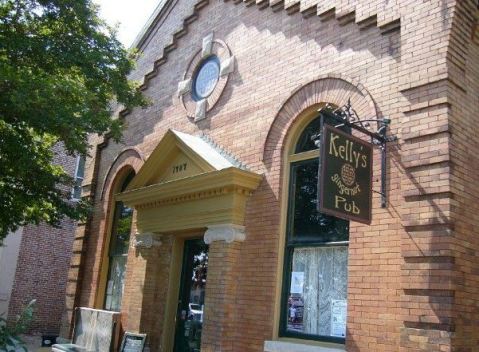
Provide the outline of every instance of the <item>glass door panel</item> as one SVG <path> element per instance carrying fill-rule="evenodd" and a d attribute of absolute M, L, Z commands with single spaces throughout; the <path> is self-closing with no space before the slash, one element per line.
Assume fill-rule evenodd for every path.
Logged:
<path fill-rule="evenodd" d="M 199 352 L 201 345 L 201 337 L 203 318 L 208 261 L 208 247 L 202 239 L 185 241 L 182 271 L 176 321 L 175 340 L 174 352 Z"/>

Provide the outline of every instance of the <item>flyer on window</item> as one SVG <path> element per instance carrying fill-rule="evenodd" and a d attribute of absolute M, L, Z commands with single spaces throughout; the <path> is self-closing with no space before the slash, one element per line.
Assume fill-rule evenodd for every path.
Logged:
<path fill-rule="evenodd" d="M 291 281 L 290 293 L 296 293 L 301 294 L 303 293 L 304 277 L 304 272 L 292 272 Z"/>
<path fill-rule="evenodd" d="M 346 324 L 347 308 L 347 304 L 346 300 L 331 300 L 331 336 L 342 337 L 346 337 Z"/>

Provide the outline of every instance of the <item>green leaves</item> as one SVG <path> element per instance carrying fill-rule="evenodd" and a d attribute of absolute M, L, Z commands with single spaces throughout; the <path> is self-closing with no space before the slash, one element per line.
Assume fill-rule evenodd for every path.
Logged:
<path fill-rule="evenodd" d="M 36 300 L 31 300 L 28 304 L 17 318 L 11 325 L 7 325 L 7 320 L 2 316 L 0 316 L 0 352 L 18 351 L 21 349 L 26 352 L 28 351 L 25 346 L 19 335 L 25 333 L 28 329 L 29 325 L 33 318 Z"/>
<path fill-rule="evenodd" d="M 72 181 L 62 169 L 53 165 L 55 151 L 60 152 L 62 148 L 72 155 L 88 153 L 87 135 L 91 133 L 102 134 L 109 133 L 117 141 L 121 136 L 121 121 L 111 119 L 111 106 L 112 100 L 128 109 L 146 105 L 146 100 L 127 77 L 134 64 L 131 53 L 127 52 L 118 41 L 111 30 L 97 15 L 97 8 L 88 0 L 0 0 L 0 239 L 19 226 L 44 221 L 54 225 L 59 223 L 63 215 L 78 219 L 85 214 L 86 204 L 68 202 Z"/>

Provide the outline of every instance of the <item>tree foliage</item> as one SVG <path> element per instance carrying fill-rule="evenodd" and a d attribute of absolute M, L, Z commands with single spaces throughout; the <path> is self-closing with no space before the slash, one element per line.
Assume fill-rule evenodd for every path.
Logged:
<path fill-rule="evenodd" d="M 109 133 L 116 141 L 121 137 L 122 120 L 111 118 L 113 104 L 119 104 L 129 109 L 146 104 L 145 100 L 132 82 L 128 81 L 127 76 L 133 67 L 133 55 L 126 51 L 116 38 L 114 31 L 99 18 L 97 7 L 89 0 L 0 0 L 0 241 L 9 232 L 29 223 L 46 222 L 56 226 L 65 215 L 77 220 L 84 215 L 86 207 L 84 202 L 73 203 L 69 201 L 72 181 L 62 167 L 54 163 L 55 153 L 59 146 L 71 155 L 88 153 L 87 135 L 91 133 L 102 134 Z"/>
<path fill-rule="evenodd" d="M 25 307 L 22 311 L 20 315 L 16 317 L 15 321 L 8 325 L 7 319 L 0 315 L 0 352 L 12 352 L 21 350 L 27 352 L 28 351 L 23 342 L 20 335 L 26 333 L 34 315 L 34 309 L 36 300 L 31 300 Z"/>

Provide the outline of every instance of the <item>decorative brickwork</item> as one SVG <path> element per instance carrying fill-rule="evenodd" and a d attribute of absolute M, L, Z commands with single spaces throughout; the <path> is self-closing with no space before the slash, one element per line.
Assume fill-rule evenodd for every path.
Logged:
<path fill-rule="evenodd" d="M 281 107 L 272 124 L 268 133 L 263 152 L 263 159 L 267 167 L 270 166 L 274 158 L 272 153 L 276 153 L 276 158 L 281 157 L 282 148 L 277 147 L 284 144 L 285 136 L 293 122 L 292 116 L 297 116 L 310 107 L 326 103 L 339 107 L 343 106 L 350 100 L 357 114 L 364 119 L 373 119 L 377 118 L 377 113 L 375 103 L 367 90 L 360 84 L 352 79 L 347 77 L 343 77 L 339 74 L 328 74 L 317 78 L 317 79 L 296 89 Z"/>
<path fill-rule="evenodd" d="M 98 267 L 103 259 L 104 254 L 108 249 L 107 247 L 109 230 L 107 224 L 109 224 L 110 217 L 100 219 L 95 222 L 90 218 L 85 224 L 78 224 L 74 238 L 73 247 L 68 274 L 68 280 L 66 292 L 66 310 L 64 311 L 61 335 L 67 337 L 71 334 L 73 314 L 75 307 L 83 306 L 99 308 L 103 308 L 103 302 L 99 302 L 95 303 L 96 296 L 91 297 L 92 302 L 85 302 L 81 300 L 80 292 L 85 279 L 90 284 L 92 279 L 91 275 L 96 274 L 94 277 L 95 287 L 88 287 L 87 290 L 94 290 L 95 294 L 98 295 L 98 286 L 100 283 L 100 271 L 94 273 L 89 270 L 91 263 L 87 262 L 87 259 L 95 261 L 95 259 L 84 255 L 85 252 L 90 251 L 93 246 L 98 246 L 99 250 L 99 257 L 96 259 Z M 85 187 L 85 180 L 84 183 L 84 196 L 88 197 L 97 203 L 94 210 L 98 215 L 101 211 L 107 213 L 111 216 L 114 206 L 110 206 L 113 198 L 115 187 L 117 188 L 123 178 L 131 169 L 138 171 L 143 163 L 143 156 L 134 148 L 127 148 L 122 150 L 115 156 L 100 185 L 100 191 L 97 199 L 97 192 L 92 192 L 97 186 L 99 182 L 88 182 Z M 98 161 L 102 149 L 109 144 L 98 143 L 96 158 L 87 158 L 87 168 L 90 168 L 86 175 L 92 175 L 90 179 L 95 179 L 98 174 L 98 164 L 95 165 L 95 161 Z M 96 232 L 91 236 L 91 226 L 97 226 L 100 224 L 104 232 L 100 235 Z M 104 198 L 109 201 L 104 203 L 105 208 L 98 206 L 98 202 Z"/>

